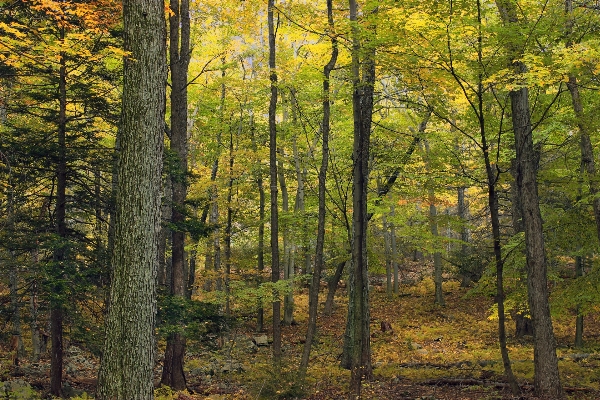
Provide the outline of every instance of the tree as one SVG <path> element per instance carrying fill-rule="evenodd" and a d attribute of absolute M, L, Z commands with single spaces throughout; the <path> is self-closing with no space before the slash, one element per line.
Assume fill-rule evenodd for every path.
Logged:
<path fill-rule="evenodd" d="M 187 192 L 188 166 L 188 97 L 187 93 L 188 81 L 188 67 L 190 59 L 190 27 L 189 4 L 188 0 L 171 0 L 170 5 L 171 14 L 169 18 L 169 50 L 171 85 L 170 103 L 171 107 L 170 147 L 177 159 L 171 171 L 172 191 L 171 221 L 172 237 L 171 247 L 172 255 L 170 285 L 170 295 L 185 298 L 187 293 L 187 285 L 185 247 L 185 203 Z M 183 390 L 186 386 L 186 381 L 183 369 L 185 350 L 185 339 L 183 332 L 177 331 L 169 334 L 165 354 L 161 383 L 177 390 Z"/>
<path fill-rule="evenodd" d="M 153 399 L 154 333 L 156 306 L 156 280 L 158 257 L 158 240 L 160 217 L 160 192 L 165 106 L 166 68 L 166 27 L 164 17 L 164 3 L 160 0 L 147 0 L 135 1 L 125 0 L 123 4 L 124 50 L 128 53 L 124 60 L 124 78 L 118 166 L 118 184 L 116 196 L 115 231 L 115 241 L 112 259 L 112 280 L 105 328 L 106 334 L 98 381 L 97 399 Z"/>
<path fill-rule="evenodd" d="M 337 61 L 338 53 L 338 45 L 334 30 L 333 8 L 332 0 L 327 0 L 327 8 L 328 22 L 331 38 L 331 56 L 328 62 L 323 69 L 323 113 L 321 129 L 322 129 L 322 158 L 319 171 L 318 184 L 318 216 L 317 239 L 315 251 L 315 265 L 312 272 L 312 277 L 310 285 L 309 298 L 308 323 L 307 332 L 300 365 L 300 374 L 301 380 L 305 378 L 309 360 L 311 348 L 317 328 L 317 313 L 321 274 L 324 264 L 324 257 L 323 253 L 325 238 L 326 208 L 325 198 L 326 194 L 326 183 L 328 163 L 331 103 L 330 96 L 330 77 Z"/>
<path fill-rule="evenodd" d="M 529 309 L 532 317 L 534 331 L 534 386 L 536 395 L 556 399 L 564 398 L 565 396 L 561 383 L 558 368 L 558 361 L 555 348 L 556 344 L 551 321 L 547 277 L 547 263 L 544 243 L 542 217 L 539 206 L 537 175 L 539 164 L 539 155 L 534 146 L 529 101 L 529 91 L 527 85 L 522 82 L 522 76 L 528 69 L 522 61 L 516 61 L 521 56 L 520 49 L 517 43 L 508 42 L 507 48 L 516 79 L 520 81 L 519 88 L 510 91 L 512 128 L 514 133 L 516 156 L 516 171 L 517 191 L 521 204 L 526 246 L 528 296 Z M 520 31 L 518 12 L 514 3 L 504 0 L 495 0 L 504 25 L 515 34 Z"/>
<path fill-rule="evenodd" d="M 370 338 L 369 285 L 368 279 L 367 236 L 368 215 L 367 210 L 367 197 L 369 178 L 369 154 L 375 79 L 375 50 L 374 43 L 361 43 L 361 33 L 357 24 L 358 6 L 356 0 L 349 0 L 350 22 L 352 26 L 352 58 L 351 67 L 353 118 L 354 124 L 353 173 L 352 256 L 349 284 L 348 317 L 344 339 L 344 350 L 342 365 L 351 371 L 350 390 L 360 397 L 362 380 L 372 378 Z M 369 11 L 374 13 L 377 9 Z"/>
<path fill-rule="evenodd" d="M 277 152 L 277 134 L 276 115 L 278 90 L 277 85 L 276 58 L 276 36 L 274 18 L 274 0 L 268 0 L 268 32 L 269 56 L 270 100 L 268 114 L 270 161 L 270 170 L 271 230 L 270 242 L 271 246 L 271 264 L 272 274 L 271 279 L 273 283 L 279 282 L 280 274 L 279 250 L 278 195 Z M 281 303 L 276 293 L 277 298 L 275 298 L 272 304 L 273 308 L 273 355 L 274 361 L 277 365 L 281 360 Z"/>

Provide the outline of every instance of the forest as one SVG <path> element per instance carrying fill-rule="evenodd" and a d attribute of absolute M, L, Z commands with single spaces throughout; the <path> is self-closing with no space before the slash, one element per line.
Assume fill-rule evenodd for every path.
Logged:
<path fill-rule="evenodd" d="M 600 87 L 600 2 L 587 0 L 202 0 L 0 0 L 0 399 L 146 400 L 253 399 L 594 399 L 600 397 L 600 174 L 598 166 Z"/>

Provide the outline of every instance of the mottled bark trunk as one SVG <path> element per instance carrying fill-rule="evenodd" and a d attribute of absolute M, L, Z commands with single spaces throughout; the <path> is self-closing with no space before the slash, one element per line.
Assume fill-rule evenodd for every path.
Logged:
<path fill-rule="evenodd" d="M 110 294 L 110 303 L 105 325 L 106 334 L 98 381 L 97 400 L 144 400 L 153 398 L 154 336 L 156 305 L 156 281 L 158 258 L 158 237 L 160 221 L 160 189 L 162 166 L 166 76 L 166 29 L 164 17 L 164 3 L 160 0 L 124 0 L 123 6 L 124 34 L 124 48 L 130 55 L 124 59 L 124 77 L 121 128 L 121 147 L 118 164 L 119 179 L 116 196 L 115 243 L 112 256 L 113 278 Z"/>
<path fill-rule="evenodd" d="M 338 54 L 338 44 L 334 35 L 333 4 L 332 0 L 327 0 L 328 25 L 330 30 L 332 47 L 330 59 L 323 69 L 323 116 L 321 125 L 322 135 L 322 156 L 318 179 L 318 216 L 317 237 L 315 251 L 315 260 L 309 292 L 309 303 L 307 332 L 299 370 L 301 380 L 305 379 L 309 361 L 311 349 L 317 329 L 317 322 L 321 274 L 324 267 L 324 249 L 326 214 L 326 182 L 329 159 L 329 141 L 331 108 L 330 89 L 330 75 L 336 63 Z"/>
<path fill-rule="evenodd" d="M 276 43 L 274 19 L 274 0 L 268 0 L 268 26 L 269 48 L 269 67 L 270 89 L 270 100 L 268 114 L 269 132 L 270 166 L 270 170 L 271 230 L 270 240 L 272 257 L 271 264 L 272 273 L 271 278 L 272 282 L 276 283 L 280 278 L 279 245 L 278 196 L 277 149 L 277 132 L 276 119 L 278 88 L 277 84 L 276 61 Z M 278 298 L 272 302 L 273 312 L 273 359 L 275 364 L 279 364 L 281 360 L 281 303 Z M 275 294 L 279 297 L 278 293 Z"/>

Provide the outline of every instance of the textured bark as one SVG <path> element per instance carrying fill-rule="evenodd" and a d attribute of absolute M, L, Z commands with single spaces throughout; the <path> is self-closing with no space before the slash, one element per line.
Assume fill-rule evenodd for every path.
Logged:
<path fill-rule="evenodd" d="M 274 0 L 268 0 L 268 21 L 269 55 L 270 99 L 268 114 L 270 161 L 270 176 L 271 232 L 270 236 L 271 252 L 272 257 L 271 264 L 272 273 L 271 278 L 272 282 L 276 283 L 280 278 L 279 245 L 278 230 L 279 232 L 278 213 L 278 193 L 277 152 L 277 135 L 276 116 L 278 91 L 277 84 L 276 61 L 276 50 L 274 16 Z M 277 299 L 272 303 L 273 311 L 273 358 L 275 364 L 279 364 L 281 360 L 281 302 Z"/>
<path fill-rule="evenodd" d="M 534 330 L 534 389 L 537 396 L 544 398 L 561 399 L 565 398 L 559 374 L 555 340 L 550 313 L 547 273 L 547 265 L 544 242 L 542 220 L 539 204 L 537 183 L 538 157 L 534 148 L 527 86 L 510 92 L 512 120 L 512 127 L 514 132 L 516 153 L 516 176 L 518 197 L 520 197 L 525 237 L 528 285 L 528 302 Z M 520 28 L 516 6 L 513 2 L 506 0 L 495 0 L 504 25 L 518 32 Z M 522 49 L 507 42 L 510 59 L 517 75 L 526 72 L 526 66 L 520 61 L 511 61 L 520 58 Z"/>
<path fill-rule="evenodd" d="M 344 339 L 344 351 L 341 365 L 351 371 L 350 390 L 355 396 L 360 396 L 362 379 L 372 379 L 372 372 L 370 342 L 370 319 L 367 248 L 367 229 L 368 223 L 367 198 L 369 171 L 370 133 L 371 129 L 375 75 L 374 48 L 367 49 L 360 41 L 360 35 L 357 25 L 357 4 L 355 0 L 349 0 L 350 20 L 353 25 L 352 38 L 353 119 L 354 123 L 353 168 L 352 260 L 349 273 L 349 292 L 347 324 Z"/>
<path fill-rule="evenodd" d="M 338 54 L 338 45 L 335 36 L 332 36 L 331 41 L 332 47 L 330 59 L 323 69 L 323 115 L 321 128 L 322 130 L 322 156 L 318 179 L 318 216 L 317 237 L 315 251 L 315 264 L 312 273 L 311 285 L 309 291 L 309 303 L 307 332 L 299 370 L 301 381 L 305 378 L 310 357 L 311 348 L 317 328 L 317 316 L 321 275 L 324 265 L 324 256 L 323 252 L 325 237 L 326 209 L 326 181 L 329 159 L 329 144 L 330 122 L 331 107 L 330 90 L 330 78 L 331 72 L 335 66 Z M 334 30 L 333 9 L 332 0 L 327 0 L 328 26 L 332 34 Z"/>
<path fill-rule="evenodd" d="M 123 4 L 124 32 L 124 49 L 131 54 L 124 61 L 124 77 L 121 125 L 121 148 L 118 160 L 118 173 L 119 179 L 116 196 L 115 231 L 115 242 L 112 257 L 113 275 L 108 313 L 105 325 L 106 334 L 98 382 L 97 400 L 144 400 L 153 398 L 154 334 L 156 307 L 156 279 L 158 259 L 158 238 L 160 219 L 160 194 L 165 106 L 166 66 L 164 3 L 159 0 L 125 0 Z"/>
<path fill-rule="evenodd" d="M 188 0 L 170 0 L 170 8 L 172 12 L 169 18 L 169 53 L 171 84 L 170 106 L 171 104 L 171 127 L 170 148 L 177 157 L 177 166 L 171 174 L 172 192 L 171 221 L 173 226 L 171 247 L 172 257 L 170 287 L 170 295 L 185 298 L 187 293 L 187 282 L 185 248 L 185 233 L 181 226 L 185 219 L 185 202 L 187 195 L 188 114 L 188 104 L 187 87 L 188 67 L 190 59 L 190 27 L 189 4 Z M 185 338 L 183 334 L 179 332 L 168 334 L 161 383 L 176 390 L 182 390 L 187 386 L 183 368 L 185 352 Z"/>

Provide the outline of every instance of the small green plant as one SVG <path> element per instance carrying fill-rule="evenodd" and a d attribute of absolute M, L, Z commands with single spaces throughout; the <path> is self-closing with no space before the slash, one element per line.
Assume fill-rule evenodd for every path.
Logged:
<path fill-rule="evenodd" d="M 71 397 L 70 400 L 94 400 L 94 397 L 90 395 L 89 395 L 85 392 L 80 395 L 75 397 Z"/>

